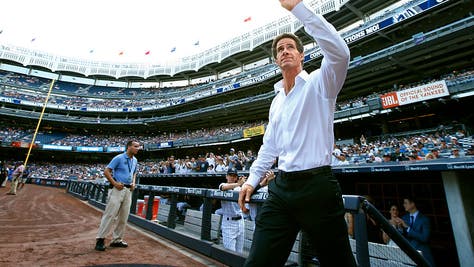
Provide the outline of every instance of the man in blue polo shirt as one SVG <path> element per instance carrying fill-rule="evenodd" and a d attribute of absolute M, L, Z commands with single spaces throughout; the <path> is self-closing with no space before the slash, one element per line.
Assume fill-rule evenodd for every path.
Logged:
<path fill-rule="evenodd" d="M 134 156 L 138 152 L 140 145 L 137 141 L 129 141 L 126 146 L 126 152 L 115 156 L 105 169 L 104 174 L 110 184 L 110 188 L 108 195 L 108 202 L 103 215 L 97 236 L 95 249 L 99 251 L 105 251 L 105 246 L 104 241 L 112 226 L 116 218 L 117 218 L 112 240 L 110 247 L 128 247 L 128 245 L 123 239 L 124 234 L 130 210 L 131 202 L 131 192 L 134 189 L 136 176 L 138 170 L 137 165 L 137 160 Z"/>

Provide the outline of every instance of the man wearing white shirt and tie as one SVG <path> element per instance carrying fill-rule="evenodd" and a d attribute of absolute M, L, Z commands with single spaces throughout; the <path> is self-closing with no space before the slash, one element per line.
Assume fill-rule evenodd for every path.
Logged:
<path fill-rule="evenodd" d="M 257 159 L 252 165 L 248 180 L 242 187 L 239 197 L 239 203 L 243 211 L 247 212 L 245 205 L 261 179 L 277 157 L 279 172 L 276 178 L 270 182 L 268 189 L 269 195 L 257 217 L 255 230 L 251 249 L 245 266 L 284 266 L 299 230 L 306 230 L 322 266 L 356 266 L 349 243 L 346 224 L 344 220 L 344 209 L 340 187 L 330 168 L 334 142 L 333 124 L 336 99 L 343 85 L 347 72 L 350 56 L 348 47 L 332 25 L 327 22 L 321 15 L 316 15 L 303 4 L 301 0 L 280 0 L 281 5 L 302 22 L 307 33 L 313 37 L 321 49 L 323 56 L 320 69 L 309 74 L 303 70 L 304 48 L 299 38 L 289 33 L 280 35 L 274 39 L 272 47 L 273 57 L 281 70 L 283 79 L 274 86 L 277 93 L 270 107 L 269 121 Z"/>

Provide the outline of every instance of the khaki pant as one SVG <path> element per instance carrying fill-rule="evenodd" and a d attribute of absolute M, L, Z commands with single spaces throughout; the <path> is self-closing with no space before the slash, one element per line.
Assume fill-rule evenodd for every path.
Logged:
<path fill-rule="evenodd" d="M 14 176 L 13 175 L 12 180 L 9 193 L 12 194 L 16 194 L 16 189 L 17 191 L 18 182 L 22 179 L 18 176 Z"/>
<path fill-rule="evenodd" d="M 124 188 L 121 190 L 119 190 L 114 187 L 113 189 L 109 189 L 108 196 L 108 202 L 102 217 L 100 226 L 97 234 L 97 238 L 105 238 L 110 231 L 114 223 L 116 223 L 113 233 L 112 243 L 122 241 L 124 234 L 128 217 L 130 212 L 131 200 L 131 192 L 129 188 Z"/>

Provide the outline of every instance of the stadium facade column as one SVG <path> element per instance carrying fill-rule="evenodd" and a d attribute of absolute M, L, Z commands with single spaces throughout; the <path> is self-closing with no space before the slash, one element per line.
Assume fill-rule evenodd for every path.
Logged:
<path fill-rule="evenodd" d="M 442 178 L 452 226 L 459 260 L 460 266 L 471 266 L 474 261 L 474 250 L 473 246 L 474 232 L 473 224 L 474 226 L 474 194 L 472 194 L 472 188 L 474 188 L 474 179 L 470 171 L 447 171 L 442 173 Z"/>

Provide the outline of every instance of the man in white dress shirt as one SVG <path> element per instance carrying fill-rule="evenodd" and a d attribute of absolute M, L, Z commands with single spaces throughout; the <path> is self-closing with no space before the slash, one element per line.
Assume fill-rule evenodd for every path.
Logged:
<path fill-rule="evenodd" d="M 271 167 L 274 158 L 278 157 L 279 176 L 270 182 L 268 189 L 269 195 L 257 217 L 252 246 L 245 266 L 284 266 L 299 230 L 304 229 L 316 250 L 316 254 L 322 266 L 356 266 L 349 243 L 345 221 L 341 190 L 338 182 L 332 173 L 330 166 L 334 143 L 333 124 L 336 99 L 343 85 L 347 72 L 350 56 L 348 47 L 332 25 L 327 22 L 321 15 L 316 15 L 303 4 L 301 0 L 280 0 L 281 5 L 290 12 L 304 24 L 306 32 L 313 37 L 321 49 L 323 56 L 320 68 L 309 74 L 303 70 L 304 49 L 300 39 L 293 34 L 282 34 L 274 39 L 272 47 L 273 57 L 281 70 L 283 79 L 275 85 L 276 95 L 270 108 L 269 121 L 257 159 L 252 165 L 248 180 L 242 187 L 239 197 L 239 203 L 242 210 L 248 212 L 244 202 L 249 202 L 251 195 L 266 171 Z"/>

